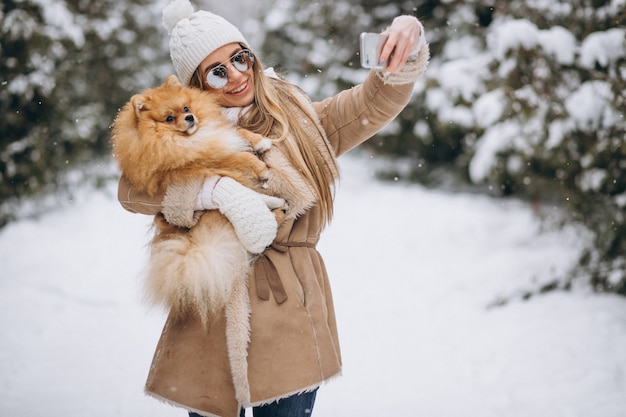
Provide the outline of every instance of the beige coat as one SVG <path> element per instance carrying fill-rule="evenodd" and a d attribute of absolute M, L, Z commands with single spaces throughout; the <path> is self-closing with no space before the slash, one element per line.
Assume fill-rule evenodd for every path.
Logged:
<path fill-rule="evenodd" d="M 238 417 L 239 408 L 268 403 L 293 394 L 313 389 L 341 373 L 341 357 L 335 315 L 329 281 L 323 261 L 316 248 L 323 226 L 318 206 L 314 205 L 298 218 L 291 217 L 280 225 L 275 241 L 256 262 L 249 276 L 248 286 L 233 297 L 234 301 L 226 309 L 222 318 L 214 320 L 207 331 L 196 318 L 190 317 L 181 321 L 167 320 L 157 347 L 146 385 L 146 392 L 167 402 L 207 416 Z M 310 139 L 324 149 L 323 141 L 328 141 L 335 154 L 326 157 L 340 156 L 372 136 L 396 117 L 409 101 L 415 80 L 424 72 L 428 62 L 428 46 L 424 45 L 415 61 L 408 62 L 398 74 L 383 74 L 372 71 L 364 83 L 323 101 L 309 104 L 311 114 L 316 114 L 325 137 L 321 136 L 316 129 L 311 129 Z M 193 208 L 198 185 L 193 185 L 173 196 L 169 193 L 161 203 L 136 194 L 130 184 L 121 180 L 119 194 L 120 202 L 129 211 L 151 214 L 163 212 L 168 220 L 180 215 L 180 199 Z"/>

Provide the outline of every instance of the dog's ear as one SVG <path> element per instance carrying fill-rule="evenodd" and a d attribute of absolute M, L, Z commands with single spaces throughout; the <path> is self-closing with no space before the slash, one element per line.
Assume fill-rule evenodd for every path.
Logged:
<path fill-rule="evenodd" d="M 130 101 L 135 113 L 136 117 L 139 118 L 142 111 L 147 110 L 147 109 L 145 105 L 145 97 L 141 94 L 136 94 L 131 97 Z"/>
<path fill-rule="evenodd" d="M 181 82 L 180 81 L 176 75 L 171 75 L 166 78 L 165 84 L 169 86 L 182 86 Z"/>

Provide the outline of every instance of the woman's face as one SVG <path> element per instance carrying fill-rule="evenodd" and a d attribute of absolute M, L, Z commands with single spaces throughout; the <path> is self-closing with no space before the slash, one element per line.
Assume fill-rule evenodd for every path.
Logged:
<path fill-rule="evenodd" d="M 238 43 L 230 43 L 219 48 L 207 56 L 199 65 L 203 81 L 203 88 L 217 93 L 218 97 L 218 102 L 225 107 L 243 107 L 252 103 L 254 99 L 254 72 L 251 64 L 246 71 L 240 71 L 235 67 L 231 61 L 231 57 L 243 49 Z M 226 70 L 226 75 L 227 81 L 225 86 L 220 88 L 211 87 L 206 80 L 208 75 L 213 69 L 221 64 Z"/>

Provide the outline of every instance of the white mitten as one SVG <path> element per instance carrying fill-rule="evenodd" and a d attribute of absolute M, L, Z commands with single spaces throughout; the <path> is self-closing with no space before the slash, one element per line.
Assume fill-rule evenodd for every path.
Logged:
<path fill-rule="evenodd" d="M 282 199 L 261 194 L 246 187 L 229 177 L 220 177 L 212 189 L 212 201 L 222 214 L 226 216 L 234 227 L 236 235 L 249 252 L 256 253 L 261 253 L 270 245 L 276 236 L 277 224 L 274 214 L 269 209 L 282 207 L 286 204 Z"/>

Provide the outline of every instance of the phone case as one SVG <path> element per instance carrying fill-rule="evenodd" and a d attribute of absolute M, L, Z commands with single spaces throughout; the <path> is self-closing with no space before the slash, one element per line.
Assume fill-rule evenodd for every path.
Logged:
<path fill-rule="evenodd" d="M 383 66 L 379 62 L 380 54 L 386 38 L 382 35 L 377 33 L 361 33 L 360 38 L 360 56 L 361 66 L 364 68 L 383 69 Z"/>

